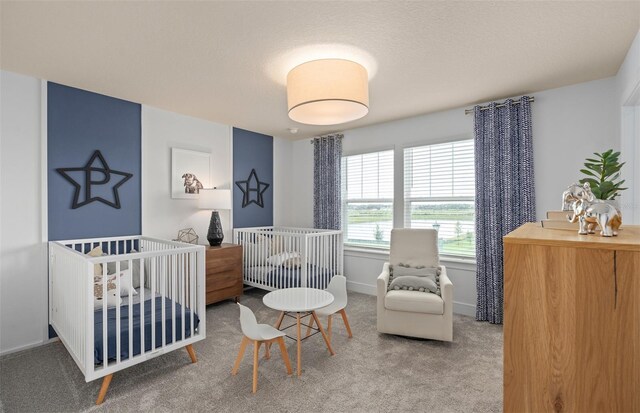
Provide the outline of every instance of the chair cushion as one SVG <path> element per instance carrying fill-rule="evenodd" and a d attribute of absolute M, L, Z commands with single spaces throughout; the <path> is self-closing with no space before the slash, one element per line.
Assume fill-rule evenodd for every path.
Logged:
<path fill-rule="evenodd" d="M 444 303 L 442 298 L 435 294 L 417 291 L 397 290 L 392 290 L 387 293 L 384 300 L 385 308 L 389 310 L 433 314 L 442 315 L 444 312 Z"/>

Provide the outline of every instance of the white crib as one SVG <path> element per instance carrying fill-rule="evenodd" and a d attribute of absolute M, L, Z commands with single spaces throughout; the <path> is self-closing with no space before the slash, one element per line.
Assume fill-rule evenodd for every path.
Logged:
<path fill-rule="evenodd" d="M 297 287 L 309 287 L 325 289 L 334 275 L 343 274 L 343 236 L 342 231 L 299 228 L 277 227 L 255 227 L 234 230 L 234 242 L 243 246 L 243 282 L 247 285 L 271 291 L 277 289 Z"/>
<path fill-rule="evenodd" d="M 49 315 L 50 323 L 84 375 L 87 382 L 104 377 L 97 404 L 102 403 L 113 374 L 118 371 L 180 348 L 186 347 L 192 362 L 196 361 L 192 344 L 206 337 L 204 247 L 140 236 L 122 237 L 49 242 Z M 94 308 L 94 268 L 102 271 L 102 290 L 107 291 L 108 268 L 114 268 L 117 275 L 126 266 L 131 274 L 137 272 L 139 283 L 136 296 L 130 289 L 119 304 L 110 305 L 106 298 Z M 100 245 L 105 255 L 96 257 L 85 255 L 88 251 Z M 121 292 L 121 277 L 115 277 L 116 291 Z"/>

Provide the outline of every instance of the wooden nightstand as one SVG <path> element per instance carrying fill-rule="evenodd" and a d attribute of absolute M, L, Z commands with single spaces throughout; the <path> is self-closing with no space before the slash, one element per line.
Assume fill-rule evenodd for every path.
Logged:
<path fill-rule="evenodd" d="M 243 291 L 242 254 L 242 246 L 234 244 L 223 243 L 220 247 L 205 246 L 206 250 L 206 304 L 210 304 L 228 299 L 235 299 L 237 303 Z"/>

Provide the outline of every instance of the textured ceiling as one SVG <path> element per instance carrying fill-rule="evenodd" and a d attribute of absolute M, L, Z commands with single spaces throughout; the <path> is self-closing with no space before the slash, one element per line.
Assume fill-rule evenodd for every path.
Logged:
<path fill-rule="evenodd" d="M 299 138 L 356 127 L 615 75 L 640 25 L 640 2 L 311 2 L 182 2 L 1 2 L 1 35 L 0 66 L 5 69 L 201 118 L 277 136 Z M 286 72 L 297 63 L 319 57 L 353 58 L 370 69 L 370 113 L 361 120 L 333 127 L 314 127 L 297 124 L 286 117 Z M 287 127 L 299 127 L 298 135 L 289 135 Z"/>

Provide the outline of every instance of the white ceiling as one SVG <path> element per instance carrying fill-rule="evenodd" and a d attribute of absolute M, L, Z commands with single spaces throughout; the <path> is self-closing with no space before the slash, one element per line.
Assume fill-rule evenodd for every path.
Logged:
<path fill-rule="evenodd" d="M 2 2 L 0 65 L 5 69 L 209 120 L 277 136 L 300 138 L 507 97 L 615 75 L 640 25 L 640 2 L 583 2 L 257 2 L 175 2 Z M 297 64 L 318 57 L 338 57 L 355 59 L 370 69 L 370 112 L 364 119 L 333 127 L 298 125 L 287 117 L 285 78 L 288 70 Z M 298 135 L 290 135 L 286 128 L 299 127 Z"/>

